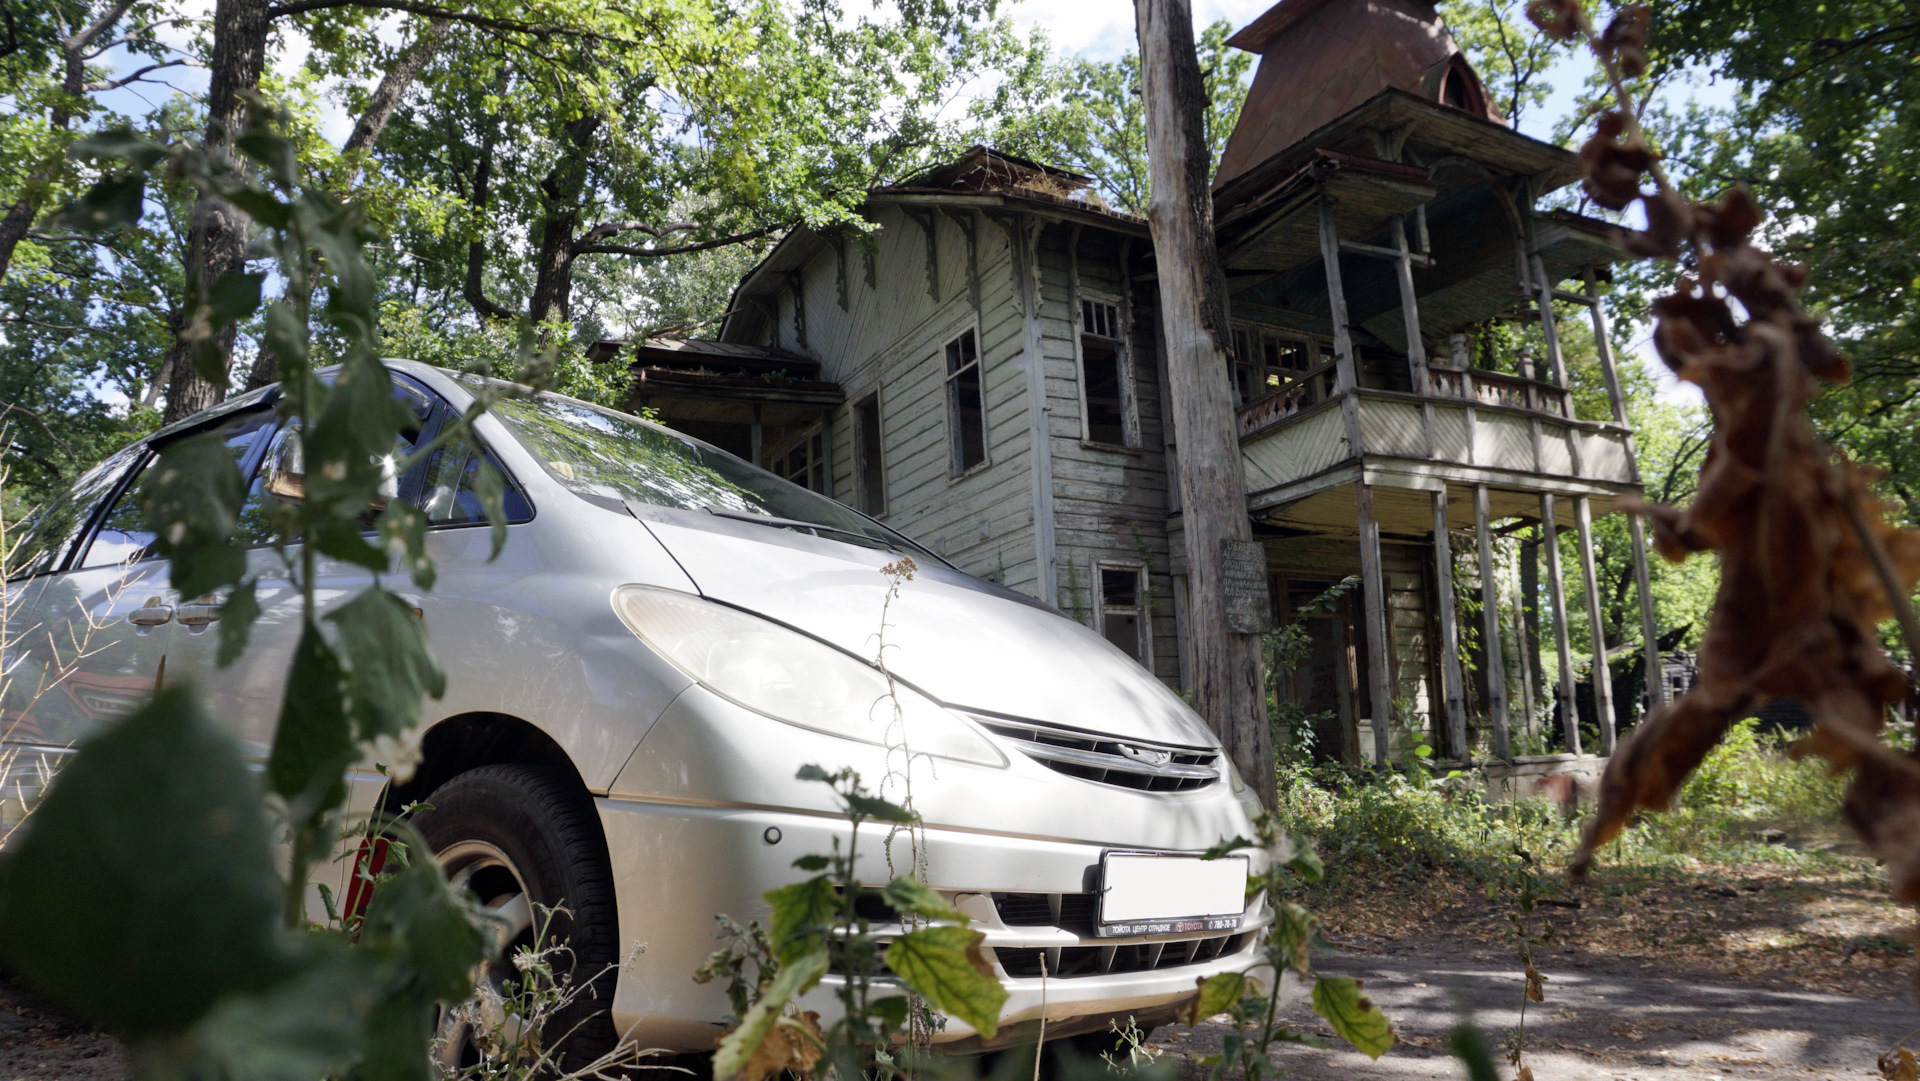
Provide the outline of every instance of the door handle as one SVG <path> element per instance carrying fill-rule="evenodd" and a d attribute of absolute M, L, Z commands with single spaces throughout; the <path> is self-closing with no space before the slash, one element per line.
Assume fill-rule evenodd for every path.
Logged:
<path fill-rule="evenodd" d="M 180 606 L 177 611 L 175 617 L 180 624 L 194 628 L 202 628 L 219 620 L 219 606 L 214 604 L 195 603 Z"/>
<path fill-rule="evenodd" d="M 128 621 L 136 626 L 149 627 L 162 625 L 173 619 L 174 607 L 160 602 L 158 598 L 152 598 L 147 601 L 145 605 L 129 614 Z"/>

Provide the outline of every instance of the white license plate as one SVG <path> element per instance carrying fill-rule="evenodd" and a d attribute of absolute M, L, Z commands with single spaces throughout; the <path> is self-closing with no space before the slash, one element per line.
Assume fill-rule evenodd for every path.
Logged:
<path fill-rule="evenodd" d="M 1244 911 L 1249 862 L 1247 855 L 1232 855 L 1212 860 L 1183 855 L 1107 851 L 1102 858 L 1100 898 L 1096 933 L 1102 937 L 1238 929 Z"/>

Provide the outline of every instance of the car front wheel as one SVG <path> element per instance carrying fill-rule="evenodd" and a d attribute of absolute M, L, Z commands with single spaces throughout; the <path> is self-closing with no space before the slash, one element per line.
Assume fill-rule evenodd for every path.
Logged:
<path fill-rule="evenodd" d="M 514 1057 L 538 1047 L 556 1047 L 558 1064 L 565 1070 L 579 1069 L 614 1048 L 617 1037 L 609 1014 L 618 961 L 617 926 L 611 873 L 591 799 L 557 771 L 537 766 L 495 764 L 460 774 L 436 789 L 413 820 L 456 890 L 467 890 L 493 915 L 495 951 L 478 976 L 475 999 L 443 1014 L 437 1035 L 436 1059 L 454 1069 L 478 1065 L 483 1052 Z M 524 959 L 531 953 L 552 967 L 550 981 Z"/>

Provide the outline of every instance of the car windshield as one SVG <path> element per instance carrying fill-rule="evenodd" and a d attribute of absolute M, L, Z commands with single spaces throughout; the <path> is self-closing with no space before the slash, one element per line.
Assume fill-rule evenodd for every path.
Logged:
<path fill-rule="evenodd" d="M 576 493 L 695 511 L 805 531 L 865 546 L 930 555 L 923 547 L 836 502 L 735 457 L 651 423 L 571 399 L 545 394 L 532 397 L 501 398 L 491 409 L 558 482 Z"/>

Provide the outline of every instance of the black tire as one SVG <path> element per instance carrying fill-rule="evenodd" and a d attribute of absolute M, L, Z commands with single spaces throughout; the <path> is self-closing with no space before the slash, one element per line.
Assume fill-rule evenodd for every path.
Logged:
<path fill-rule="evenodd" d="M 492 765 L 457 775 L 432 793 L 413 822 L 455 883 L 473 890 L 482 905 L 512 909 L 516 887 L 523 893 L 525 907 L 557 909 L 547 927 L 547 940 L 565 945 L 571 953 L 570 978 L 583 989 L 573 1002 L 550 1018 L 541 1037 L 550 1047 L 557 1039 L 561 1066 L 571 1071 L 614 1048 L 618 1037 L 609 1013 L 619 964 L 618 927 L 612 875 L 600 826 L 590 797 L 560 771 L 528 765 Z M 510 959 L 520 947 L 533 945 L 538 921 L 523 921 L 504 934 L 501 954 L 489 967 L 489 979 L 518 978 Z M 555 955 L 556 975 L 566 970 L 567 954 Z"/>

